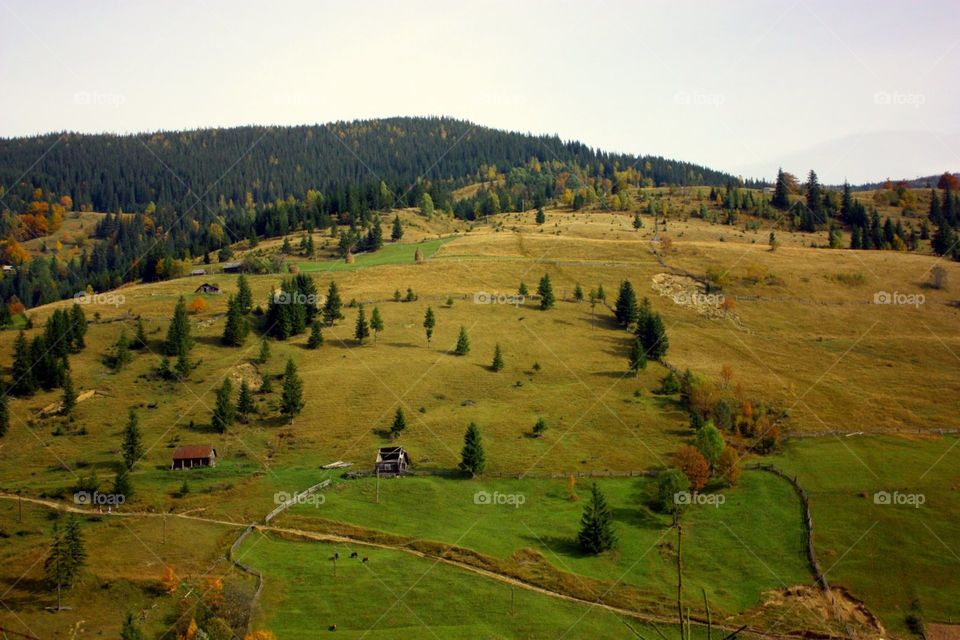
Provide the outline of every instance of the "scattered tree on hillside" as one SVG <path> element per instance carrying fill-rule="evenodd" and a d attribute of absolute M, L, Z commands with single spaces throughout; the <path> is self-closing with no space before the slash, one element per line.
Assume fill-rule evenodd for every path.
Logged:
<path fill-rule="evenodd" d="M 581 285 L 578 281 L 575 285 L 574 294 L 574 299 L 577 303 L 584 301 L 584 293 Z"/>
<path fill-rule="evenodd" d="M 725 446 L 715 467 L 716 475 L 722 478 L 731 486 L 736 485 L 741 475 L 741 470 L 738 464 L 739 460 L 739 456 L 734 448 L 729 446 Z"/>
<path fill-rule="evenodd" d="M 475 477 L 482 475 L 485 468 L 485 454 L 479 430 L 475 423 L 471 422 L 468 426 L 464 438 L 464 444 L 461 453 L 461 461 L 459 464 L 460 471 Z"/>
<path fill-rule="evenodd" d="M 657 505 L 662 512 L 676 514 L 682 509 L 682 505 L 677 499 L 677 494 L 685 492 L 690 489 L 690 483 L 686 475 L 678 469 L 674 468 L 670 468 L 660 473 L 657 478 Z"/>
<path fill-rule="evenodd" d="M 236 413 L 240 416 L 245 417 L 255 412 L 255 408 L 253 402 L 252 393 L 248 383 L 244 378 L 241 382 L 237 404 Z"/>
<path fill-rule="evenodd" d="M 592 484 L 590 498 L 584 509 L 581 521 L 581 526 L 577 539 L 579 545 L 582 551 L 592 555 L 596 555 L 613 548 L 617 540 L 613 528 L 613 517 L 602 493 L 596 483 Z"/>
<path fill-rule="evenodd" d="M 546 218 L 545 213 L 542 207 L 538 207 L 536 212 L 535 219 L 536 224 L 541 225 L 545 224 Z"/>
<path fill-rule="evenodd" d="M 69 370 L 66 370 L 64 375 L 62 401 L 61 404 L 61 410 L 62 414 L 70 416 L 77 403 L 77 395 L 74 388 Z"/>
<path fill-rule="evenodd" d="M 658 313 L 650 312 L 643 316 L 638 323 L 636 334 L 644 348 L 647 359 L 660 360 L 666 355 L 669 345 L 665 327 L 661 317 Z"/>
<path fill-rule="evenodd" d="M 636 295 L 631 283 L 625 279 L 621 284 L 615 306 L 615 316 L 618 322 L 622 326 L 628 326 L 637 321 L 638 311 Z"/>
<path fill-rule="evenodd" d="M 360 305 L 356 322 L 354 336 L 358 343 L 362 345 L 367 337 L 368 338 L 370 334 L 370 327 L 366 319 L 365 311 L 363 305 Z"/>
<path fill-rule="evenodd" d="M 134 494 L 132 483 L 129 476 L 129 472 L 125 469 L 120 469 L 115 473 L 114 482 L 112 488 L 112 493 L 116 496 L 123 496 L 124 502 L 129 502 L 132 498 Z"/>
<path fill-rule="evenodd" d="M 77 518 L 71 514 L 63 530 L 55 523 L 53 531 L 52 539 L 44 566 L 44 574 L 49 585 L 57 591 L 58 602 L 57 609 L 62 609 L 61 590 L 68 590 L 75 582 L 80 571 L 86 562 L 86 554 L 85 547 Z"/>
<path fill-rule="evenodd" d="M 491 370 L 495 372 L 501 371 L 504 367 L 504 362 L 501 348 L 499 342 L 495 346 L 494 356 L 491 365 Z"/>
<path fill-rule="evenodd" d="M 130 345 L 132 349 L 136 349 L 138 350 L 148 348 L 148 340 L 142 318 L 138 317 L 136 327 L 134 340 Z"/>
<path fill-rule="evenodd" d="M 518 288 L 518 295 L 525 298 L 525 297 L 529 296 L 528 286 L 522 281 L 521 281 Z"/>
<path fill-rule="evenodd" d="M 128 413 L 128 420 L 124 430 L 124 434 L 121 449 L 125 469 L 132 470 L 137 462 L 141 459 L 145 452 L 142 442 L 137 415 L 132 406 Z"/>
<path fill-rule="evenodd" d="M 236 295 L 236 299 L 241 313 L 245 315 L 252 311 L 253 303 L 253 295 L 247 279 L 244 274 L 240 274 L 237 281 L 238 290 Z"/>
<path fill-rule="evenodd" d="M 264 364 L 268 362 L 270 355 L 270 347 L 268 342 L 265 338 L 261 339 L 260 348 L 257 360 L 259 364 Z"/>
<path fill-rule="evenodd" d="M 184 353 L 188 353 L 192 345 L 191 333 L 185 299 L 182 295 L 179 299 L 174 311 L 173 317 L 169 326 L 163 349 L 163 354 L 170 357 L 179 356 Z"/>
<path fill-rule="evenodd" d="M 454 353 L 459 356 L 466 355 L 470 350 L 470 344 L 468 335 L 464 326 L 461 325 Z"/>
<path fill-rule="evenodd" d="M 284 376 L 284 382 L 281 403 L 281 414 L 291 419 L 300 413 L 304 405 L 303 396 L 303 383 L 298 375 L 296 367 L 291 359 L 288 359 Z"/>
<path fill-rule="evenodd" d="M 406 428 L 406 419 L 402 407 L 398 406 L 395 415 L 390 432 L 394 438 L 398 437 Z"/>
<path fill-rule="evenodd" d="M 391 236 L 391 240 L 395 242 L 401 240 L 404 234 L 404 230 L 401 222 L 398 215 L 394 219 L 392 225 Z"/>
<path fill-rule="evenodd" d="M 532 432 L 535 437 L 542 437 L 547 429 L 547 423 L 543 417 L 539 417 L 533 427 Z"/>
<path fill-rule="evenodd" d="M 324 339 L 323 339 L 321 323 L 319 320 L 315 320 L 311 326 L 311 332 L 307 342 L 307 348 L 313 350 L 318 349 L 323 343 Z"/>
<path fill-rule="evenodd" d="M 790 207 L 789 198 L 789 186 L 786 173 L 779 169 L 771 205 L 781 210 L 785 210 Z"/>
<path fill-rule="evenodd" d="M 724 438 L 721 433 L 713 424 L 707 423 L 696 433 L 694 445 L 713 468 L 718 463 L 725 446 Z"/>
<path fill-rule="evenodd" d="M 119 371 L 132 361 L 132 355 L 130 351 L 130 346 L 128 337 L 125 329 L 122 329 L 117 342 L 113 345 L 112 352 L 107 359 L 109 364 L 115 371 Z"/>
<path fill-rule="evenodd" d="M 327 296 L 322 313 L 324 321 L 327 325 L 332 325 L 339 319 L 343 317 L 341 311 L 342 303 L 336 282 L 332 281 L 329 286 Z"/>
<path fill-rule="evenodd" d="M 685 444 L 675 455 L 675 464 L 684 474 L 688 480 L 690 488 L 696 492 L 706 486 L 710 476 L 710 467 L 706 458 L 695 448 Z"/>
<path fill-rule="evenodd" d="M 375 339 L 375 343 L 377 342 L 379 334 L 385 329 L 385 325 L 378 307 L 374 307 L 371 315 L 370 328 L 373 331 Z"/>
<path fill-rule="evenodd" d="M 232 385 L 228 376 L 217 392 L 215 404 L 214 408 L 212 412 L 211 424 L 216 432 L 222 434 L 233 424 L 235 416 L 236 410 L 232 400 Z"/>
<path fill-rule="evenodd" d="M 432 307 L 428 307 L 426 311 L 423 323 L 428 344 L 429 347 L 436 324 L 434 313 Z"/>
<path fill-rule="evenodd" d="M 628 366 L 629 370 L 634 373 L 635 376 L 638 376 L 640 371 L 646 368 L 647 361 L 646 354 L 641 341 L 639 338 L 635 338 L 632 342 Z"/>
<path fill-rule="evenodd" d="M 223 344 L 230 346 L 241 346 L 244 342 L 249 332 L 249 325 L 245 316 L 242 311 L 241 304 L 238 298 L 231 296 L 228 299 L 228 311 L 222 339 Z"/>
<path fill-rule="evenodd" d="M 548 274 L 544 274 L 539 283 L 537 291 L 540 301 L 540 310 L 546 310 L 552 308 L 555 303 L 555 299 L 550 278 Z"/>
<path fill-rule="evenodd" d="M 636 212 L 634 217 L 633 224 L 634 229 L 639 231 L 644 225 L 639 212 Z"/>

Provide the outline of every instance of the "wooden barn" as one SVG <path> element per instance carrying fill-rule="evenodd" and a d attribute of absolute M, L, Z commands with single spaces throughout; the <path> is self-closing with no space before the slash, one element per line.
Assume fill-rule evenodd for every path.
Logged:
<path fill-rule="evenodd" d="M 200 294 L 220 294 L 221 292 L 220 288 L 214 284 L 206 283 L 202 283 L 195 291 L 195 293 Z"/>
<path fill-rule="evenodd" d="M 375 473 L 379 475 L 401 475 L 405 473 L 411 462 L 409 455 L 402 447 L 396 446 L 394 447 L 383 447 L 378 450 L 375 466 Z"/>
<path fill-rule="evenodd" d="M 177 448 L 173 454 L 173 458 L 171 469 L 188 469 L 196 467 L 212 467 L 216 465 L 217 452 L 211 445 L 186 445 Z"/>

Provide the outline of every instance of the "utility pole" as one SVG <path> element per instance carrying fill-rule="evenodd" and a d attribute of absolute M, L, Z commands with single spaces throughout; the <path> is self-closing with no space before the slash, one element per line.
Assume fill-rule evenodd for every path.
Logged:
<path fill-rule="evenodd" d="M 677 536 L 678 543 L 677 548 L 677 599 L 678 613 L 680 624 L 680 637 L 685 639 L 684 628 L 684 620 L 682 600 L 682 526 L 679 519 L 679 515 L 675 515 L 676 520 Z"/>
<path fill-rule="evenodd" d="M 379 468 L 376 472 L 376 504 L 380 504 L 380 479 Z"/>

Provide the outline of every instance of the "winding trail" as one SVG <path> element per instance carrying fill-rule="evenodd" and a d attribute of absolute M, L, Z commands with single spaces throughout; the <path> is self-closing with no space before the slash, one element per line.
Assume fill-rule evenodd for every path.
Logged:
<path fill-rule="evenodd" d="M 300 538 L 311 541 L 361 546 L 404 553 L 423 559 L 445 564 L 505 584 L 565 601 L 603 610 L 647 624 L 679 625 L 679 621 L 672 617 L 640 612 L 574 596 L 542 587 L 513 577 L 478 567 L 468 563 L 423 552 L 404 545 L 370 541 L 349 536 L 323 533 L 259 523 L 245 523 L 184 513 L 160 513 L 136 511 L 105 513 L 53 500 L 27 497 L 4 493 L 0 493 L 0 499 L 17 500 L 64 512 L 95 516 L 136 518 L 141 517 L 174 517 L 193 521 L 245 529 L 231 547 L 231 551 L 239 545 L 245 537 L 254 531 Z M 845 637 L 805 631 L 781 632 L 769 632 L 761 628 L 735 626 L 713 623 L 712 628 L 730 633 L 737 632 L 763 638 L 793 638 L 797 640 L 807 640 L 811 638 L 832 639 Z M 691 619 L 686 623 L 706 627 L 706 621 Z M 257 592 L 262 588 L 262 575 Z M 249 573 L 248 569 L 244 564 L 241 569 Z M 286 507 L 296 503 L 291 500 Z M 275 511 L 270 518 L 279 514 Z M 231 556 L 231 562 L 238 563 Z"/>

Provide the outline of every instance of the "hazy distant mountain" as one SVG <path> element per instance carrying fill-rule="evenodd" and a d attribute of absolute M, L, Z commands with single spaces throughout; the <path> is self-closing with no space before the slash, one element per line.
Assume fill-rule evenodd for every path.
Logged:
<path fill-rule="evenodd" d="M 960 134 L 900 131 L 854 134 L 827 141 L 802 150 L 787 153 L 764 162 L 734 167 L 735 172 L 745 177 L 772 180 L 779 166 L 801 178 L 811 169 L 815 170 L 823 183 L 840 184 L 847 180 L 852 184 L 877 183 L 889 178 L 910 180 L 957 170 L 960 166 Z"/>

